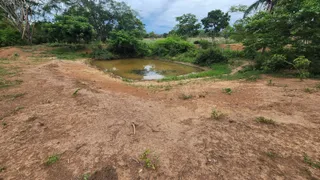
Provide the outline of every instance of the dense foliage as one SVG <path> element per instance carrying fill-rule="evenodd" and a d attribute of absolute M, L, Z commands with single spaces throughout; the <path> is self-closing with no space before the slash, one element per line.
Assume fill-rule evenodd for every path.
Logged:
<path fill-rule="evenodd" d="M 238 34 L 242 34 L 244 37 L 244 44 L 246 47 L 246 51 L 248 55 L 261 61 L 267 61 L 268 58 L 274 54 L 281 54 L 291 63 L 300 56 L 304 56 L 311 61 L 310 69 L 312 73 L 319 74 L 320 72 L 320 49 L 319 42 L 320 44 L 320 4 L 315 0 L 283 0 L 278 2 L 273 8 L 272 13 L 265 11 L 259 12 L 251 17 L 248 17 L 241 21 L 241 25 L 238 26 Z M 286 64 L 276 66 L 271 68 L 273 72 L 282 68 L 290 68 L 287 62 Z M 259 51 L 265 56 L 258 55 Z M 261 65 L 264 63 L 258 63 Z"/>
<path fill-rule="evenodd" d="M 152 49 L 153 55 L 160 56 L 173 56 L 187 52 L 195 48 L 193 44 L 184 40 L 179 37 L 175 36 L 170 36 L 172 37 L 167 37 L 169 38 L 159 40 L 154 43 Z"/>
<path fill-rule="evenodd" d="M 215 63 L 226 62 L 227 60 L 227 59 L 223 54 L 221 50 L 216 48 L 209 48 L 211 49 L 202 50 L 197 57 L 195 63 L 196 64 L 203 66 L 209 66 Z"/>
<path fill-rule="evenodd" d="M 199 34 L 199 30 L 202 24 L 198 23 L 198 20 L 195 15 L 188 13 L 190 14 L 185 14 L 179 17 L 176 17 L 176 21 L 178 21 L 178 23 L 175 28 L 176 28 L 176 33 L 181 36 L 184 36 L 191 37 L 195 36 Z"/>
<path fill-rule="evenodd" d="M 95 33 L 93 29 L 93 26 L 90 25 L 88 21 L 85 17 L 77 16 L 71 16 L 65 15 L 63 16 L 56 16 L 55 18 L 55 22 L 53 23 L 48 23 L 46 26 L 46 30 L 48 33 L 49 38 L 50 42 L 57 42 L 76 43 L 87 43 L 91 41 Z M 59 34 L 58 36 L 56 35 Z"/>

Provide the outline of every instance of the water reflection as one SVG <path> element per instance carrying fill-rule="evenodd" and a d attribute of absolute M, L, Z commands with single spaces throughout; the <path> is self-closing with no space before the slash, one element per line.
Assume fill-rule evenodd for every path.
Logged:
<path fill-rule="evenodd" d="M 99 68 L 106 71 L 111 72 L 122 77 L 130 79 L 139 80 L 155 80 L 164 78 L 166 76 L 174 76 L 192 73 L 193 72 L 197 72 L 202 70 L 199 68 L 189 66 L 175 63 L 171 62 L 157 60 L 137 59 L 125 59 L 123 60 L 101 61 L 95 61 L 92 63 Z"/>

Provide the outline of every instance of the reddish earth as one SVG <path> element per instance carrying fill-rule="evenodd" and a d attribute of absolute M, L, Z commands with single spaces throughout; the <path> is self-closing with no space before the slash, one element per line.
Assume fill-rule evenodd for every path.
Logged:
<path fill-rule="evenodd" d="M 243 44 L 239 43 L 240 44 L 220 44 L 219 46 L 224 49 L 230 49 L 236 51 L 242 51 L 244 48 Z"/>
<path fill-rule="evenodd" d="M 90 179 L 236 179 L 320 179 L 320 169 L 315 168 L 303 161 L 305 153 L 314 162 L 320 161 L 320 92 L 314 88 L 320 82 L 313 80 L 300 81 L 295 79 L 264 77 L 256 82 L 234 81 L 225 81 L 202 79 L 168 83 L 148 82 L 125 83 L 79 61 L 63 61 L 52 58 L 33 58 L 42 55 L 29 53 L 28 48 L 20 49 L 0 49 L 0 58 L 7 58 L 18 50 L 19 58 L 0 59 L 0 67 L 18 70 L 17 74 L 3 77 L 9 80 L 23 80 L 20 85 L 0 89 L 0 116 L 2 123 L 0 130 L 0 171 L 0 179 L 83 179 L 87 174 L 91 174 Z M 155 170 L 146 168 L 140 157 L 148 149 L 158 157 Z M 273 119 L 277 125 L 260 124 L 254 120 L 259 116 Z M 213 107 L 226 115 L 220 121 L 210 118 Z M 47 157 L 58 154 L 59 160 L 51 165 L 46 165 Z M 222 88 L 231 88 L 233 92 L 229 95 L 222 92 Z M 193 96 L 185 101 L 180 98 L 182 94 Z M 274 86 L 268 86 L 267 81 L 272 78 Z M 313 89 L 313 93 L 305 93 L 305 88 Z M 81 88 L 75 96 L 73 94 L 77 88 Z M 16 94 L 24 94 L 18 97 L 12 98 Z"/>

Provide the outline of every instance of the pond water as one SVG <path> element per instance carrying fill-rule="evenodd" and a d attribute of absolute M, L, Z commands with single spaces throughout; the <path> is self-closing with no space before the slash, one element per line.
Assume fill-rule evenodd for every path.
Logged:
<path fill-rule="evenodd" d="M 121 59 L 123 60 L 100 61 L 93 61 L 93 65 L 97 66 L 101 70 L 114 73 L 114 74 L 124 78 L 136 80 L 155 80 L 164 78 L 166 76 L 175 76 L 189 74 L 189 73 L 202 71 L 202 69 L 195 67 L 190 66 L 176 63 L 172 62 L 158 60 L 140 59 Z"/>

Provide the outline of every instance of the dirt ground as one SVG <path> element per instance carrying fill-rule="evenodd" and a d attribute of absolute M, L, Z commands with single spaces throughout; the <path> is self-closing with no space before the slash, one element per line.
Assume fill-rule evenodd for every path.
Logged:
<path fill-rule="evenodd" d="M 2 124 L 0 128 L 0 179 L 10 180 L 22 179 L 26 180 L 99 179 L 181 179 L 185 180 L 204 179 L 275 179 L 279 180 L 292 179 L 320 179 L 320 169 L 315 166 L 320 160 L 320 92 L 313 88 L 320 82 L 313 80 L 300 81 L 296 79 L 275 78 L 266 76 L 256 82 L 236 81 L 223 81 L 211 79 L 192 80 L 168 83 L 148 82 L 125 83 L 88 65 L 82 61 L 70 61 L 58 60 L 53 57 L 42 57 L 41 49 L 23 48 L 0 48 L 0 66 L 17 70 L 15 75 L 4 77 L 10 80 L 20 80 L 22 84 L 0 89 L 0 116 Z M 149 159 L 156 169 L 146 167 L 141 156 L 146 150 L 150 150 Z M 275 125 L 259 123 L 254 119 L 260 116 L 275 120 Z M 225 114 L 218 121 L 210 117 L 213 108 Z M 46 164 L 48 157 L 55 155 L 60 159 L 51 165 Z M 231 95 L 222 92 L 222 88 L 232 88 Z M 305 88 L 313 89 L 312 93 L 305 92 Z M 266 85 L 269 79 L 273 79 L 272 84 Z M 16 52 L 20 56 L 13 58 Z M 189 98 L 181 98 L 183 94 Z"/>

